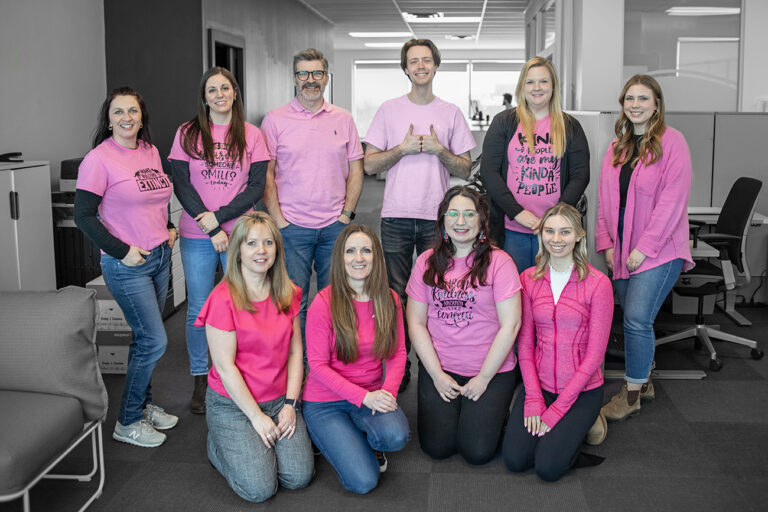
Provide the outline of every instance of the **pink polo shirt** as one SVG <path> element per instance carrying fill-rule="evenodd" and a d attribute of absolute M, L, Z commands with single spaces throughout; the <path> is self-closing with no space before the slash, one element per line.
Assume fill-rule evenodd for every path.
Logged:
<path fill-rule="evenodd" d="M 406 290 L 409 298 L 428 305 L 427 318 L 427 327 L 443 370 L 469 377 L 478 375 L 500 326 L 495 304 L 513 297 L 522 288 L 517 270 L 510 256 L 502 250 L 494 248 L 486 275 L 487 286 L 458 288 L 458 282 L 470 269 L 465 258 L 454 258 L 454 267 L 446 273 L 447 290 L 426 285 L 423 280 L 428 258 L 432 252 L 431 248 L 421 254 L 414 265 Z M 515 368 L 516 360 L 515 352 L 511 350 L 498 372 L 510 371 Z"/>
<path fill-rule="evenodd" d="M 252 395 L 258 403 L 273 400 L 285 394 L 287 387 L 287 365 L 293 328 L 293 319 L 300 311 L 301 289 L 294 287 L 294 296 L 289 312 L 284 314 L 279 311 L 270 298 L 254 303 L 257 311 L 253 313 L 238 309 L 233 302 L 226 282 L 222 281 L 211 293 L 202 308 L 194 325 L 198 327 L 211 326 L 224 331 L 235 332 L 237 340 L 235 363 Z M 208 375 L 208 385 L 216 392 L 223 396 L 230 398 L 214 364 Z"/>
<path fill-rule="evenodd" d="M 336 221 L 343 208 L 346 196 L 346 183 L 349 172 L 349 162 L 361 159 L 364 155 L 353 118 L 348 111 L 326 102 L 318 112 L 313 113 L 302 106 L 295 97 L 290 103 L 270 111 L 263 120 L 261 129 L 265 138 L 270 158 L 276 161 L 275 178 L 278 199 L 283 215 L 288 222 L 307 228 L 318 229 L 329 225 Z"/>
<path fill-rule="evenodd" d="M 534 154 L 529 154 L 527 142 L 522 130 L 522 124 L 519 125 L 507 148 L 507 155 L 509 164 L 507 175 L 507 185 L 518 203 L 526 210 L 540 218 L 546 210 L 558 202 L 560 195 L 560 158 L 553 155 L 550 139 L 550 115 L 536 121 Z M 532 230 L 505 216 L 505 229 L 524 233 L 533 234 Z"/>
<path fill-rule="evenodd" d="M 302 396 L 303 400 L 323 402 L 345 400 L 360 407 L 367 392 L 383 389 L 397 397 L 398 389 L 404 373 L 406 357 L 402 311 L 398 295 L 394 294 L 397 310 L 397 347 L 393 355 L 383 362 L 371 355 L 375 334 L 375 321 L 373 315 L 373 302 L 363 302 L 353 301 L 358 323 L 358 359 L 348 364 L 337 359 L 335 347 L 336 335 L 333 326 L 330 308 L 331 286 L 318 293 L 308 310 L 306 326 L 307 357 L 310 368 Z"/>
<path fill-rule="evenodd" d="M 215 161 L 213 167 L 209 167 L 206 161 L 192 158 L 183 150 L 181 133 L 183 126 L 178 129 L 168 158 L 188 162 L 190 181 L 208 210 L 214 212 L 227 205 L 247 187 L 251 163 L 270 160 L 260 129 L 251 124 L 245 123 L 246 148 L 241 162 L 231 161 L 228 157 L 225 143 L 229 125 L 218 125 L 210 123 L 213 141 Z M 179 223 L 180 235 L 189 238 L 209 238 L 208 234 L 202 232 L 192 217 L 183 209 Z M 237 218 L 224 222 L 220 227 L 229 235 Z"/>
<path fill-rule="evenodd" d="M 376 113 L 365 138 L 365 142 L 383 151 L 388 151 L 402 143 L 412 124 L 414 135 L 429 135 L 432 125 L 440 143 L 456 156 L 467 152 L 476 146 L 465 117 L 457 106 L 435 97 L 428 105 L 416 105 L 405 95 L 384 102 Z M 430 220 L 436 220 L 438 206 L 449 186 L 450 175 L 437 156 L 423 153 L 403 157 L 387 171 L 381 217 L 414 218 Z"/>
<path fill-rule="evenodd" d="M 98 210 L 101 221 L 110 233 L 125 243 L 147 250 L 151 250 L 169 239 L 168 227 L 168 206 L 172 193 L 170 180 L 164 172 L 158 151 L 155 147 L 140 140 L 137 149 L 128 149 L 117 143 L 110 137 L 89 152 L 80 165 L 76 188 L 96 194 L 102 197 Z"/>

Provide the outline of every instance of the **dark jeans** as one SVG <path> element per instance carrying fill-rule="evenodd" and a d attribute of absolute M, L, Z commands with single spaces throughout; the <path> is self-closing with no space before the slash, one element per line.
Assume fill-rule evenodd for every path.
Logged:
<path fill-rule="evenodd" d="M 522 472 L 534 467 L 538 476 L 546 481 L 553 482 L 558 480 L 572 467 L 578 456 L 580 447 L 584 438 L 598 416 L 603 401 L 603 385 L 594 389 L 582 392 L 565 415 L 561 419 L 548 433 L 541 437 L 530 435 L 524 425 L 523 420 L 525 396 L 525 389 L 521 391 L 514 404 L 507 425 L 503 445 L 503 456 L 506 467 L 513 472 Z M 542 390 L 547 408 L 555 401 L 558 395 Z"/>
<path fill-rule="evenodd" d="M 432 458 L 443 459 L 459 452 L 470 464 L 478 465 L 487 463 L 494 457 L 502 434 L 503 426 L 517 382 L 517 371 L 502 372 L 493 377 L 483 395 L 475 402 L 462 396 L 447 402 L 440 397 L 426 369 L 419 362 L 418 389 L 418 429 L 420 445 L 423 451 Z M 465 385 L 471 378 L 447 372 L 460 385 Z"/>
<path fill-rule="evenodd" d="M 412 269 L 414 258 L 414 248 L 417 256 L 430 247 L 434 233 L 435 221 L 429 220 L 409 218 L 396 218 L 388 217 L 381 219 L 381 240 L 384 253 L 387 274 L 390 286 L 400 297 L 403 309 L 403 317 L 405 333 L 405 344 L 407 353 L 410 354 L 411 343 L 409 338 L 405 312 L 407 300 L 406 288 Z M 410 367 L 410 361 L 406 361 L 406 372 Z"/>

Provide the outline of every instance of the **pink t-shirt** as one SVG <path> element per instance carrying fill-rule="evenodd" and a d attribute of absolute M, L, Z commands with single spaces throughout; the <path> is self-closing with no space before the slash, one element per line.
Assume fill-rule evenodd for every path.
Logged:
<path fill-rule="evenodd" d="M 348 111 L 326 102 L 317 113 L 305 109 L 295 97 L 290 103 L 270 111 L 263 120 L 261 127 L 271 159 L 276 161 L 275 178 L 278 199 L 284 218 L 289 222 L 306 228 L 319 229 L 335 222 L 343 209 L 346 197 L 346 184 L 349 171 L 349 162 L 361 159 L 364 155 L 353 118 Z"/>
<path fill-rule="evenodd" d="M 273 400 L 285 394 L 287 386 L 287 365 L 293 328 L 293 320 L 300 310 L 301 290 L 294 286 L 294 296 L 288 313 L 281 314 L 270 298 L 253 304 L 258 309 L 254 314 L 237 308 L 233 302 L 226 282 L 222 281 L 212 292 L 203 306 L 194 325 L 200 327 L 208 325 L 224 331 L 235 332 L 237 340 L 235 363 L 252 395 L 258 403 Z M 214 365 L 209 372 L 208 385 L 220 395 L 230 398 Z"/>
<path fill-rule="evenodd" d="M 183 150 L 181 133 L 183 126 L 178 129 L 168 158 L 189 163 L 190 181 L 208 210 L 214 212 L 230 203 L 235 196 L 243 191 L 247 185 L 251 163 L 270 160 L 260 129 L 245 122 L 246 148 L 241 162 L 228 160 L 225 142 L 229 125 L 218 125 L 211 123 L 215 160 L 213 168 L 209 168 L 205 161 L 192 158 Z M 182 211 L 179 224 L 180 235 L 189 238 L 209 238 L 208 234 L 202 232 L 195 221 L 186 211 Z M 229 235 L 237 218 L 224 222 L 220 227 Z"/>
<path fill-rule="evenodd" d="M 487 286 L 468 287 L 464 291 L 458 287 L 459 280 L 470 270 L 465 258 L 454 258 L 454 267 L 446 273 L 447 290 L 426 285 L 423 280 L 428 258 L 433 252 L 430 248 L 417 258 L 406 289 L 409 298 L 428 305 L 427 327 L 443 369 L 463 376 L 474 376 L 478 374 L 500 327 L 495 304 L 513 297 L 522 287 L 517 270 L 511 258 L 504 251 L 494 248 L 486 276 Z M 513 370 L 516 363 L 515 353 L 511 350 L 498 372 Z"/>
<path fill-rule="evenodd" d="M 333 328 L 330 306 L 331 286 L 319 292 L 308 310 L 306 326 L 306 343 L 307 357 L 310 369 L 303 392 L 303 400 L 323 402 L 345 400 L 360 407 L 367 392 L 382 389 L 390 392 L 396 397 L 404 372 L 406 357 L 402 311 L 399 299 L 393 292 L 397 308 L 397 347 L 393 355 L 383 363 L 371 355 L 375 334 L 375 321 L 372 301 L 364 302 L 353 301 L 358 320 L 358 357 L 356 361 L 347 364 L 337 359 L 335 347 L 336 335 Z"/>
<path fill-rule="evenodd" d="M 416 105 L 405 95 L 384 102 L 376 113 L 365 138 L 365 142 L 383 151 L 388 151 L 402 143 L 412 124 L 414 135 L 429 135 L 432 125 L 440 143 L 457 156 L 472 150 L 476 145 L 464 116 L 458 107 L 437 97 L 427 105 Z M 436 155 L 421 153 L 403 157 L 387 171 L 384 196 L 381 217 L 415 218 L 430 220 L 436 220 L 438 206 L 449 186 L 449 173 Z"/>
<path fill-rule="evenodd" d="M 111 234 L 125 243 L 147 250 L 151 250 L 169 239 L 168 228 L 168 206 L 172 192 L 170 180 L 163 171 L 158 151 L 155 147 L 140 140 L 137 149 L 128 149 L 118 144 L 110 137 L 89 152 L 80 165 L 76 188 L 96 194 L 102 197 L 98 210 L 101 221 Z"/>
<path fill-rule="evenodd" d="M 560 167 L 561 159 L 553 155 L 550 140 L 550 115 L 536 121 L 535 132 L 535 154 L 531 155 L 528 151 L 526 139 L 522 131 L 522 124 L 519 125 L 508 146 L 507 153 L 509 165 L 507 175 L 507 185 L 518 203 L 525 209 L 540 218 L 546 210 L 558 202 L 560 195 Z M 529 234 L 533 233 L 531 229 L 523 226 L 509 217 L 505 217 L 505 229 Z"/>

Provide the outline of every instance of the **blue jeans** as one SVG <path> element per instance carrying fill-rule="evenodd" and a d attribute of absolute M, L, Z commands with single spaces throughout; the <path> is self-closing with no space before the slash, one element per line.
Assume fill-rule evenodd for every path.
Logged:
<path fill-rule="evenodd" d="M 310 289 L 310 281 L 314 264 L 314 269 L 317 274 L 317 291 L 323 290 L 329 283 L 332 251 L 339 234 L 346 225 L 338 220 L 328 226 L 319 229 L 305 228 L 294 224 L 290 224 L 280 230 L 284 242 L 286 266 L 290 278 L 302 291 L 300 318 L 302 340 L 305 340 L 305 332 L 306 314 Z"/>
<path fill-rule="evenodd" d="M 655 337 L 653 324 L 661 306 L 674 285 L 682 269 L 683 259 L 676 259 L 648 270 L 631 275 L 628 279 L 614 279 L 614 286 L 624 314 L 623 320 L 625 344 L 625 380 L 630 383 L 641 384 L 647 382 L 655 352 Z"/>
<path fill-rule="evenodd" d="M 208 374 L 208 351 L 205 327 L 195 327 L 194 323 L 202 307 L 213 289 L 216 271 L 219 263 L 226 269 L 226 253 L 217 253 L 209 238 L 192 238 L 180 237 L 180 247 L 187 292 L 186 342 L 190 363 L 190 373 L 194 376 Z"/>
<path fill-rule="evenodd" d="M 392 412 L 372 414 L 372 410 L 364 406 L 358 407 L 346 401 L 334 401 L 332 402 L 303 402 L 303 409 L 310 435 L 316 446 L 335 469 L 344 488 L 354 493 L 365 494 L 377 486 L 380 474 L 379 466 L 373 451 L 393 452 L 401 450 L 411 438 L 407 421 L 401 407 Z"/>
<path fill-rule="evenodd" d="M 206 399 L 206 420 L 208 427 L 207 451 L 210 462 L 225 478 L 232 489 L 242 498 L 251 502 L 261 502 L 267 500 L 277 492 L 279 486 L 290 489 L 298 489 L 308 486 L 314 474 L 314 463 L 312 449 L 300 410 L 296 412 L 296 427 L 294 436 L 277 441 L 273 448 L 267 448 L 247 417 L 232 400 L 217 393 L 208 387 Z M 258 403 L 261 410 L 277 424 L 278 415 L 284 404 L 285 395 L 274 400 Z"/>
<path fill-rule="evenodd" d="M 133 267 L 124 265 L 120 260 L 105 254 L 101 255 L 101 267 L 106 285 L 124 314 L 127 322 L 133 332 L 133 336 L 129 349 L 128 365 L 118 420 L 122 425 L 127 426 L 143 418 L 143 408 L 152 402 L 151 379 L 154 368 L 165 351 L 167 344 L 167 336 L 161 315 L 165 304 L 169 284 L 171 248 L 166 242 L 151 250 L 151 254 L 145 257 L 145 263 Z"/>
<path fill-rule="evenodd" d="M 539 249 L 538 236 L 533 234 L 523 233 L 506 229 L 505 235 L 504 251 L 508 253 L 512 258 L 519 273 L 522 273 L 526 269 L 535 265 L 535 258 Z"/>
<path fill-rule="evenodd" d="M 390 217 L 381 219 L 381 239 L 389 285 L 400 297 L 403 310 L 403 317 L 405 333 L 405 346 L 408 354 L 411 346 L 405 314 L 407 299 L 406 288 L 411 272 L 414 260 L 414 248 L 417 256 L 430 247 L 434 235 L 435 221 L 431 220 L 408 218 L 395 218 Z M 410 361 L 406 359 L 406 372 L 410 370 Z"/>

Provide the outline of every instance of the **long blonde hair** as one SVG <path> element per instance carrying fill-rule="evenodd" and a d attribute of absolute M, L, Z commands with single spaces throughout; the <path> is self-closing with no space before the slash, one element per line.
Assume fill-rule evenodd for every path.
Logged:
<path fill-rule="evenodd" d="M 544 213 L 541 219 L 541 230 L 538 236 L 539 250 L 536 258 L 536 269 L 533 276 L 535 280 L 541 279 L 548 270 L 551 257 L 549 251 L 544 247 L 542 239 L 542 232 L 545 224 L 548 219 L 554 216 L 561 216 L 569 223 L 575 234 L 579 239 L 576 243 L 573 252 L 574 267 L 579 275 L 579 281 L 583 280 L 589 272 L 588 263 L 586 233 L 581 224 L 581 216 L 576 208 L 564 202 L 558 202 Z"/>
<path fill-rule="evenodd" d="M 263 212 L 256 212 L 252 211 L 246 213 L 237 220 L 230 235 L 227 254 L 227 266 L 224 278 L 235 306 L 239 309 L 254 313 L 256 309 L 248 297 L 247 289 L 241 266 L 242 262 L 240 247 L 246 239 L 251 228 L 258 223 L 266 226 L 274 240 L 276 252 L 273 265 L 267 271 L 267 278 L 269 282 L 269 295 L 277 309 L 284 314 L 288 312 L 294 297 L 295 289 L 288 275 L 285 263 L 283 242 L 278 228 L 270 216 Z"/>
<path fill-rule="evenodd" d="M 638 161 L 642 161 L 645 165 L 649 165 L 657 161 L 662 155 L 661 139 L 666 129 L 665 118 L 665 106 L 661 87 L 655 79 L 648 75 L 634 75 L 626 83 L 619 97 L 621 108 L 620 114 L 615 124 L 615 132 L 617 139 L 613 146 L 613 152 L 612 165 L 616 167 L 625 165 L 631 158 L 635 141 L 634 125 L 627 117 L 624 111 L 624 100 L 629 88 L 635 85 L 643 85 L 652 91 L 656 105 L 656 109 L 649 120 L 645 132 L 642 136 L 639 144 L 637 157 L 630 163 L 633 169 Z"/>
<path fill-rule="evenodd" d="M 562 110 L 562 101 L 559 81 L 554 67 L 550 61 L 542 57 L 536 56 L 526 62 L 521 71 L 515 93 L 517 103 L 516 112 L 522 132 L 526 139 L 529 154 L 535 154 L 534 144 L 536 119 L 525 99 L 525 84 L 530 70 L 535 67 L 545 67 L 551 76 L 552 94 L 549 104 L 550 126 L 550 144 L 554 155 L 560 157 L 564 154 L 566 145 L 565 115 Z"/>
<path fill-rule="evenodd" d="M 375 336 L 371 354 L 379 360 L 388 359 L 394 352 L 397 345 L 397 323 L 396 304 L 388 283 L 382 247 L 377 236 L 367 225 L 350 225 L 344 228 L 337 238 L 332 254 L 331 271 L 331 315 L 336 338 L 336 354 L 338 359 L 347 364 L 358 359 L 358 344 L 357 327 L 359 323 L 353 302 L 354 292 L 348 281 L 344 260 L 345 245 L 350 236 L 355 233 L 364 233 L 371 241 L 373 255 L 371 271 L 364 283 L 364 291 L 370 298 L 373 304 L 375 332 Z"/>

